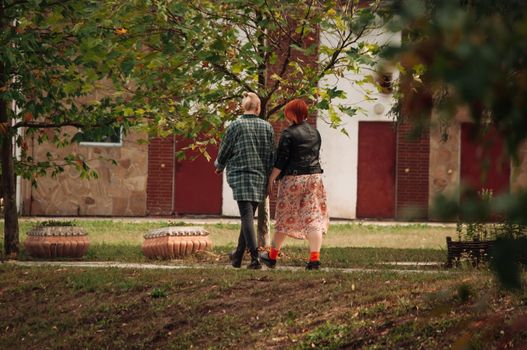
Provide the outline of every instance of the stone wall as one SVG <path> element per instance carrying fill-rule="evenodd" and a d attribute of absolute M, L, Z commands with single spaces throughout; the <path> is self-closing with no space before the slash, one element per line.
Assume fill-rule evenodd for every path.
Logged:
<path fill-rule="evenodd" d="M 527 190 L 527 142 L 523 142 L 519 148 L 518 153 L 519 160 L 518 164 L 512 163 L 511 172 L 511 192 L 517 192 L 521 190 Z"/>
<path fill-rule="evenodd" d="M 446 131 L 446 140 L 444 136 L 445 131 L 440 129 L 437 124 L 433 123 L 430 133 L 430 158 L 429 162 L 430 166 L 429 177 L 429 206 L 431 207 L 435 198 L 439 195 L 454 196 L 458 196 L 458 188 L 460 180 L 460 124 L 453 121 Z"/>
<path fill-rule="evenodd" d="M 430 136 L 430 206 L 432 206 L 434 198 L 438 195 L 443 194 L 449 196 L 459 196 L 461 147 L 461 134 L 460 125 L 464 122 L 471 122 L 471 119 L 466 109 L 460 109 L 454 119 L 449 126 L 447 131 L 448 137 L 446 141 L 442 139 L 442 133 L 437 126 L 432 128 Z M 512 193 L 522 190 L 527 190 L 527 142 L 523 142 L 518 151 L 519 161 L 518 165 L 511 161 L 511 170 L 510 189 Z"/>
<path fill-rule="evenodd" d="M 47 151 L 51 153 L 56 157 L 62 157 L 68 153 L 81 154 L 88 160 L 91 168 L 97 171 L 99 179 L 82 180 L 74 167 L 67 167 L 65 172 L 54 178 L 49 176 L 38 178 L 38 188 L 31 188 L 30 182 L 23 180 L 21 189 L 22 207 L 22 215 L 92 216 L 141 216 L 146 215 L 146 197 L 148 150 L 148 146 L 137 142 L 143 135 L 131 134 L 124 138 L 122 146 L 112 147 L 105 147 L 74 145 L 65 149 L 57 149 L 53 145 L 44 143 L 40 145 L 30 138 L 27 141 L 36 161 L 45 160 Z M 112 164 L 111 159 L 115 160 L 117 165 Z"/>

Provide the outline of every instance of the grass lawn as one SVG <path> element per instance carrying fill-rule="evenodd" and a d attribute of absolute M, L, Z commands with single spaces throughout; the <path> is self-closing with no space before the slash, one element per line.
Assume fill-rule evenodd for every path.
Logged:
<path fill-rule="evenodd" d="M 330 229 L 324 240 L 321 259 L 326 267 L 354 267 L 369 266 L 382 262 L 405 261 L 444 262 L 446 259 L 445 236 L 456 234 L 453 228 L 435 227 L 419 224 L 404 226 L 382 226 L 352 223 L 331 225 Z M 91 246 L 84 260 L 103 261 L 147 262 L 140 250 L 144 233 L 151 229 L 171 225 L 184 225 L 184 223 L 167 220 L 152 221 L 136 220 L 102 220 L 76 220 L 77 224 L 88 231 Z M 239 224 L 213 224 L 204 226 L 209 231 L 214 247 L 212 254 L 191 257 L 186 261 L 214 262 L 227 263 L 225 254 L 234 248 L 239 232 Z M 304 265 L 308 250 L 307 241 L 287 239 L 283 250 L 282 265 Z M 25 234 L 36 223 L 32 220 L 22 219 L 20 223 L 21 241 L 25 239 Z M 20 259 L 29 259 L 22 249 Z"/>
<path fill-rule="evenodd" d="M 105 268 L 23 267 L 7 263 L 0 264 L 0 349 L 84 348 L 95 349 L 233 349 L 485 349 L 527 346 L 527 292 L 505 293 L 497 288 L 492 274 L 485 268 L 440 269 L 429 273 L 401 273 L 378 263 L 398 261 L 446 261 L 445 236 L 454 234 L 454 229 L 421 225 L 399 226 L 379 226 L 360 224 L 333 225 L 324 242 L 321 259 L 325 267 L 375 267 L 368 272 L 267 270 L 257 271 L 227 268 L 226 252 L 233 248 L 239 231 L 238 224 L 205 225 L 215 246 L 212 252 L 198 253 L 183 260 L 162 263 L 189 265 L 200 263 L 201 269 L 149 270 Z M 142 235 L 150 229 L 179 223 L 166 221 L 78 220 L 78 224 L 89 232 L 91 244 L 85 261 L 103 261 L 148 262 L 140 250 Z M 302 266 L 307 255 L 307 244 L 302 241 L 288 240 L 279 264 Z M 21 241 L 34 222 L 21 220 Z M 21 250 L 20 260 L 30 260 Z"/>
<path fill-rule="evenodd" d="M 405 226 L 400 225 L 383 226 L 350 223 L 352 224 L 339 224 L 331 225 L 329 231 L 324 240 L 324 247 L 367 247 L 431 249 L 446 249 L 445 237 L 449 235 L 455 236 L 455 229 L 418 224 Z M 141 220 L 102 220 L 74 220 L 78 225 L 84 227 L 89 233 L 91 242 L 97 244 L 123 244 L 140 245 L 143 241 L 143 235 L 150 229 L 173 225 L 187 225 L 181 221 L 164 220 L 149 222 Z M 203 225 L 210 233 L 210 237 L 216 246 L 233 246 L 237 240 L 240 228 L 239 224 L 213 224 L 211 225 Z M 25 239 L 25 233 L 35 225 L 35 221 L 22 219 L 20 227 L 21 239 Z M 307 243 L 302 240 L 288 239 L 285 246 L 300 246 L 307 247 Z"/>
<path fill-rule="evenodd" d="M 0 264 L 0 343 L 3 349 L 89 348 L 94 349 L 234 349 L 441 349 L 445 348 L 466 349 L 519 348 L 527 339 L 527 293 L 505 294 L 496 289 L 492 276 L 486 271 L 442 272 L 431 274 L 400 274 L 390 271 L 367 273 L 256 271 L 225 269 L 139 270 L 59 268 L 31 268 Z"/>

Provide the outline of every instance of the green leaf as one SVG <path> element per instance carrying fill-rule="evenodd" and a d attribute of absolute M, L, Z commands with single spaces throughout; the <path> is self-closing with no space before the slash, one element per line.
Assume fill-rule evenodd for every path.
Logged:
<path fill-rule="evenodd" d="M 131 72 L 134 67 L 136 62 L 134 58 L 129 58 L 121 63 L 121 71 L 126 75 L 127 75 Z"/>
<path fill-rule="evenodd" d="M 324 110 L 328 110 L 330 106 L 329 105 L 329 100 L 325 99 L 324 99 L 317 103 L 317 108 Z"/>
<path fill-rule="evenodd" d="M 63 88 L 64 92 L 68 94 L 72 94 L 78 90 L 80 86 L 79 82 L 75 81 L 72 81 L 65 83 Z"/>
<path fill-rule="evenodd" d="M 237 74 L 241 73 L 243 69 L 243 65 L 241 63 L 237 63 L 233 65 L 232 65 L 231 69 L 232 73 Z"/>

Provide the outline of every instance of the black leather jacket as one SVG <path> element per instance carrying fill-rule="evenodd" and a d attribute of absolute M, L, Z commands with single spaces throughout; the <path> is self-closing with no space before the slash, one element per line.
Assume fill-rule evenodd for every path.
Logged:
<path fill-rule="evenodd" d="M 274 167 L 282 170 L 280 177 L 287 175 L 300 175 L 322 173 L 323 171 L 319 162 L 319 155 L 321 143 L 321 138 L 319 132 L 306 122 L 299 124 L 294 124 L 282 131 L 277 151 L 277 156 Z"/>

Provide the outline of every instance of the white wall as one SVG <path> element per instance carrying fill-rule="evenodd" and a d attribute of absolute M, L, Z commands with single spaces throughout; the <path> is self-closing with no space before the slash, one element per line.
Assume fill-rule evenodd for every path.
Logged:
<path fill-rule="evenodd" d="M 230 187 L 227 182 L 226 175 L 226 170 L 223 173 L 223 189 L 222 196 L 223 194 L 222 209 L 222 215 L 229 216 L 239 216 L 239 212 L 238 208 L 237 203 L 233 198 L 233 193 Z"/>

